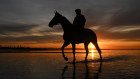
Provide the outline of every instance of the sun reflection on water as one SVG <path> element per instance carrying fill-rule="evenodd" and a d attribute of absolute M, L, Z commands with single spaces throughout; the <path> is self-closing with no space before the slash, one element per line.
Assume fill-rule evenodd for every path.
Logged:
<path fill-rule="evenodd" d="M 91 49 L 91 56 L 93 60 L 94 58 L 94 49 Z"/>

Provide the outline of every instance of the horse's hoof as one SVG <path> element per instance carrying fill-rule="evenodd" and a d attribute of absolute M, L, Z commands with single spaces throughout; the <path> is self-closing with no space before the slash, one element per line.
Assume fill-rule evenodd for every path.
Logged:
<path fill-rule="evenodd" d="M 100 62 L 102 62 L 102 58 L 100 58 Z"/>
<path fill-rule="evenodd" d="M 68 58 L 67 57 L 63 58 L 67 61 L 68 61 Z"/>
<path fill-rule="evenodd" d="M 87 60 L 85 58 L 84 63 L 87 63 Z"/>

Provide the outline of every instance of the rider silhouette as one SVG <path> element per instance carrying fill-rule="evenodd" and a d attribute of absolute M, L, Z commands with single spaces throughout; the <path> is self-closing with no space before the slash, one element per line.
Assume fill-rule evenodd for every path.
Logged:
<path fill-rule="evenodd" d="M 79 30 L 80 31 L 84 29 L 85 24 L 86 20 L 84 16 L 84 15 L 81 14 L 81 10 L 80 9 L 76 9 L 75 11 L 77 15 L 76 16 L 74 19 L 73 24 L 75 26 L 76 30 Z"/>

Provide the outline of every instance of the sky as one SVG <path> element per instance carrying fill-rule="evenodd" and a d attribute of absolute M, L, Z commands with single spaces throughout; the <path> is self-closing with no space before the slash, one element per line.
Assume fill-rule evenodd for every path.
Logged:
<path fill-rule="evenodd" d="M 99 46 L 103 49 L 140 49 L 140 4 L 140 0 L 0 0 L 0 45 L 7 46 L 18 46 L 18 45 L 31 47 L 56 48 L 60 48 L 64 42 L 62 36 L 63 35 L 63 31 L 60 25 L 58 25 L 53 28 L 49 28 L 48 25 L 50 21 L 54 16 L 54 10 L 56 10 L 61 14 L 64 16 L 72 23 L 74 18 L 76 15 L 74 11 L 74 10 L 78 8 L 82 10 L 82 13 L 85 17 L 87 21 L 86 22 L 85 28 L 88 28 L 92 30 L 97 34 Z M 79 47 L 79 48 L 84 46 L 82 44 L 77 46 Z"/>

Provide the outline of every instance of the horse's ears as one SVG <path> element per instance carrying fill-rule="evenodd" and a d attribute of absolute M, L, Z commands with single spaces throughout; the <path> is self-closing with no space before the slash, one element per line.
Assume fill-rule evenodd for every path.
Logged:
<path fill-rule="evenodd" d="M 62 16 L 62 15 L 55 10 L 54 13 Z"/>
<path fill-rule="evenodd" d="M 58 13 L 55 9 L 54 12 L 54 13 Z"/>
<path fill-rule="evenodd" d="M 54 13 L 56 14 L 60 14 L 55 10 Z"/>

